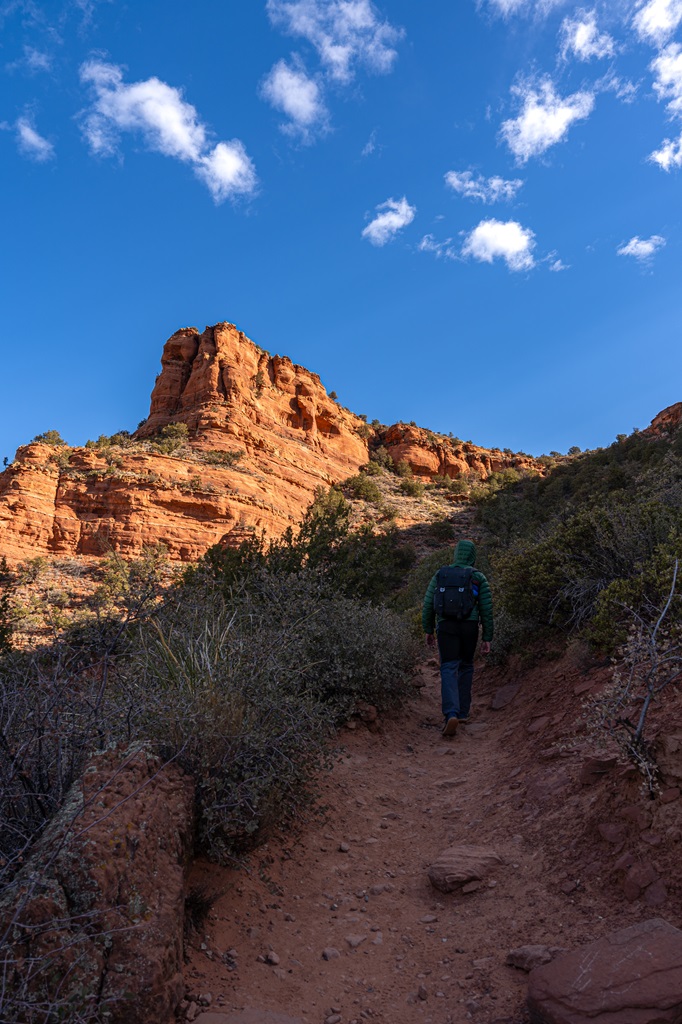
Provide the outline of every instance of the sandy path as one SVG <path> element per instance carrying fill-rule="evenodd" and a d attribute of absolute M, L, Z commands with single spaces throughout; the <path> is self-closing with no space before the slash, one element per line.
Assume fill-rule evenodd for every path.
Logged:
<path fill-rule="evenodd" d="M 204 950 L 194 950 L 186 976 L 190 994 L 211 993 L 213 1010 L 272 1009 L 317 1024 L 336 1014 L 343 1024 L 368 1020 L 397 1024 L 450 1024 L 473 1019 L 484 1024 L 514 1024 L 524 1020 L 525 974 L 504 965 L 507 951 L 522 944 L 572 945 L 594 936 L 590 902 L 579 904 L 562 892 L 556 874 L 546 873 L 543 850 L 520 795 L 522 774 L 509 741 L 515 727 L 510 711 L 491 712 L 492 672 L 477 668 L 472 723 L 451 740 L 441 738 L 438 669 L 427 665 L 422 671 L 426 684 L 415 701 L 372 735 L 363 727 L 341 733 L 342 748 L 332 773 L 322 781 L 326 814 L 307 823 L 300 835 L 272 842 L 255 853 L 249 874 L 197 864 L 193 880 L 224 891 L 204 928 Z M 492 846 L 505 860 L 483 888 L 469 895 L 442 895 L 431 887 L 425 870 L 443 849 L 457 843 Z M 323 959 L 325 949 L 337 950 L 340 955 Z M 274 963 L 262 962 L 272 951 Z"/>

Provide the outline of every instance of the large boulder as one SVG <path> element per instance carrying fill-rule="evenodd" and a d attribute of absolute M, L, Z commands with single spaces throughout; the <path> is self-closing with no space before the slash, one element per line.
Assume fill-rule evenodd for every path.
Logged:
<path fill-rule="evenodd" d="M 532 1024 L 680 1024 L 682 1020 L 682 932 L 661 919 L 652 919 L 614 932 L 591 944 L 566 954 L 532 971 L 529 976 L 528 1005 Z"/>
<path fill-rule="evenodd" d="M 63 1020 L 90 1019 L 89 1013 L 106 1012 L 109 1024 L 167 1024 L 183 995 L 184 872 L 193 848 L 193 783 L 176 765 L 166 764 L 141 746 L 121 751 L 107 751 L 93 757 L 61 809 L 0 901 L 0 957 L 5 975 L 5 995 L 12 993 L 9 1005 L 0 998 L 1 1020 L 43 1020 L 43 1015 L 25 1017 L 25 1009 L 52 1006 Z"/>

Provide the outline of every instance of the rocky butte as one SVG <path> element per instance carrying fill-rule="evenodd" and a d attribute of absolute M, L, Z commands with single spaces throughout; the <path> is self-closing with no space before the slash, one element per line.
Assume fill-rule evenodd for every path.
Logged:
<path fill-rule="evenodd" d="M 236 541 L 254 528 L 273 537 L 296 525 L 319 487 L 334 484 L 356 473 L 368 461 L 370 448 L 383 444 L 396 461 L 408 461 L 415 475 L 426 481 L 438 474 L 454 478 L 470 473 L 485 479 L 491 473 L 508 467 L 542 469 L 533 458 L 478 447 L 402 423 L 375 429 L 329 396 L 317 375 L 284 357 L 273 356 L 245 337 L 232 323 L 219 323 L 200 332 L 194 327 L 178 330 L 164 345 L 161 372 L 153 389 L 149 416 L 126 445 L 73 447 L 32 442 L 19 449 L 13 463 L 0 475 L 0 553 L 13 562 L 33 556 L 100 556 L 111 548 L 127 556 L 137 556 L 146 546 L 164 544 L 173 560 L 192 561 L 226 535 Z M 177 450 L 164 454 L 153 442 L 169 424 L 186 424 L 187 440 Z"/>

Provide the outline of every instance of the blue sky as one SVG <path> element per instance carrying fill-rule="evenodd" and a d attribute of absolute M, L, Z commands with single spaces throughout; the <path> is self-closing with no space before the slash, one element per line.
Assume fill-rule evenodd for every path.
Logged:
<path fill-rule="evenodd" d="M 137 424 L 146 414 L 164 340 L 178 327 L 230 320 L 260 345 L 310 367 L 351 409 L 390 424 L 402 418 L 473 441 L 537 453 L 609 444 L 617 433 L 645 426 L 660 409 L 681 399 L 680 284 L 682 165 L 682 0 L 620 0 L 583 4 L 559 0 L 207 0 L 191 5 L 170 0 L 0 0 L 1 281 L 4 379 L 0 458 L 44 429 L 57 428 L 71 444 Z"/>

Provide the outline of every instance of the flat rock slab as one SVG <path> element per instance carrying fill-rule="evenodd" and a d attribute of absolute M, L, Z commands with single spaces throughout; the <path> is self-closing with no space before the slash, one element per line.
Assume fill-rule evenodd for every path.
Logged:
<path fill-rule="evenodd" d="M 651 920 L 613 932 L 596 942 L 561 956 L 551 963 L 536 968 L 529 975 L 528 1007 L 532 1024 L 678 1024 L 682 1019 L 682 932 L 660 918 Z"/>
<path fill-rule="evenodd" d="M 520 689 L 520 684 L 507 684 L 496 691 L 491 701 L 490 707 L 494 710 L 500 710 L 506 707 L 513 701 Z"/>
<path fill-rule="evenodd" d="M 292 1017 L 278 1012 L 249 1009 L 227 1013 L 211 1011 L 202 1013 L 195 1019 L 194 1024 L 302 1024 L 301 1019 Z"/>
<path fill-rule="evenodd" d="M 502 859 L 492 848 L 479 846 L 467 846 L 462 845 L 451 847 L 442 853 L 429 869 L 428 876 L 433 886 L 443 892 L 451 892 L 460 888 L 470 882 L 482 880 L 497 866 L 502 863 Z"/>

